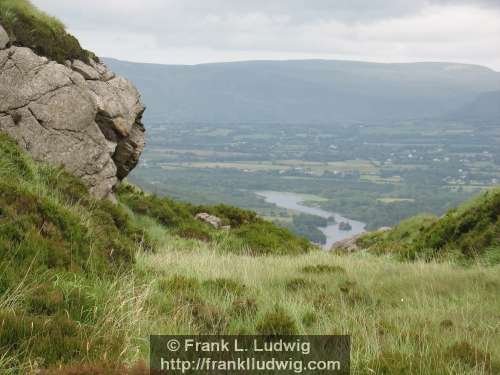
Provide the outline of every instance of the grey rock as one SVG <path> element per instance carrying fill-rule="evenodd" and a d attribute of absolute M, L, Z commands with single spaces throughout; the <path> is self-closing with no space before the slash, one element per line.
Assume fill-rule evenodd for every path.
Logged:
<path fill-rule="evenodd" d="M 99 80 L 100 76 L 98 72 L 92 67 L 86 64 L 79 60 L 74 60 L 71 65 L 72 69 L 79 73 L 87 80 Z"/>
<path fill-rule="evenodd" d="M 332 246 L 330 250 L 334 252 L 347 253 L 357 252 L 362 250 L 357 243 L 357 241 L 365 234 L 359 234 L 340 241 L 335 242 Z"/>
<path fill-rule="evenodd" d="M 144 134 L 145 130 L 139 118 L 132 128 L 128 136 L 122 139 L 118 144 L 113 158 L 117 167 L 117 176 L 119 179 L 123 179 L 137 166 L 141 154 L 145 146 L 145 139 Z"/>
<path fill-rule="evenodd" d="M 106 70 L 103 74 L 102 72 L 101 79 L 104 81 L 108 81 L 116 77 L 116 76 L 112 71 L 108 70 Z"/>
<path fill-rule="evenodd" d="M 222 224 L 222 220 L 219 218 L 215 216 L 211 215 L 207 213 L 198 213 L 195 217 L 195 219 L 205 222 L 209 224 L 215 228 L 218 229 L 220 228 Z"/>
<path fill-rule="evenodd" d="M 10 41 L 9 35 L 8 34 L 2 26 L 1 24 L 0 27 L 0 49 L 2 49 L 6 48 Z"/>
<path fill-rule="evenodd" d="M 115 73 L 110 70 L 109 69 L 105 64 L 101 63 L 97 63 L 91 59 L 90 64 L 98 73 L 100 75 L 100 79 L 103 81 L 108 81 L 116 77 Z"/>
<path fill-rule="evenodd" d="M 0 131 L 6 132 L 37 160 L 64 167 L 69 172 L 82 178 L 96 197 L 107 197 L 113 199 L 113 190 L 120 180 L 126 177 L 136 165 L 144 147 L 144 128 L 140 120 L 145 109 L 140 100 L 140 95 L 130 82 L 120 77 L 106 81 L 102 80 L 103 75 L 93 67 L 80 61 L 75 61 L 65 66 L 36 55 L 30 48 L 11 47 L 0 51 Z"/>
<path fill-rule="evenodd" d="M 334 252 L 345 253 L 350 253 L 357 252 L 365 250 L 358 245 L 358 240 L 368 233 L 365 232 L 334 243 L 330 250 Z M 383 227 L 372 233 L 376 233 L 389 231 L 393 228 L 387 227 Z"/>

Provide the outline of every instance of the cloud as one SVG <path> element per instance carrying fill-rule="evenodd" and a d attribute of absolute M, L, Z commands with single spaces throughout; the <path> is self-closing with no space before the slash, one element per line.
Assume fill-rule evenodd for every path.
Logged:
<path fill-rule="evenodd" d="M 234 60 L 250 58 L 348 58 L 378 61 L 450 60 L 484 64 L 500 69 L 500 59 L 497 55 L 500 37 L 500 0 L 415 0 L 411 1 L 391 0 L 191 0 L 74 0 L 34 0 L 35 4 L 61 18 L 86 46 L 99 54 L 132 60 L 171 63 L 191 63 L 221 60 Z"/>
<path fill-rule="evenodd" d="M 274 17 L 287 17 L 291 22 L 298 23 L 311 22 L 315 20 L 333 19 L 350 22 L 366 22 L 383 19 L 407 16 L 418 12 L 427 7 L 434 5 L 459 6 L 463 5 L 477 7 L 500 8 L 500 0 L 413 0 L 409 1 L 401 0 L 250 0 L 148 0 L 74 0 L 70 2 L 63 0 L 34 0 L 42 7 L 62 14 L 67 13 L 78 14 L 82 20 L 106 18 L 110 24 L 114 24 L 116 20 L 126 20 L 132 25 L 140 24 L 152 28 L 157 28 L 162 25 L 158 23 L 141 24 L 145 17 L 158 21 L 162 19 L 166 21 L 182 21 L 186 19 L 177 17 L 181 15 L 189 20 L 193 20 L 208 15 L 218 15 L 223 16 L 253 14 L 265 14 Z"/>

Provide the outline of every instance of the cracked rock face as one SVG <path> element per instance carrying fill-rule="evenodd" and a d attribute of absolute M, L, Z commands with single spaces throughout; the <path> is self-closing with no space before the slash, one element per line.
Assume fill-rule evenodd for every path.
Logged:
<path fill-rule="evenodd" d="M 117 77 L 102 64 L 94 63 L 88 65 L 80 61 L 68 62 L 62 65 L 37 55 L 30 48 L 14 47 L 7 48 L 8 42 L 3 45 L 0 25 L 0 131 L 6 132 L 37 160 L 64 167 L 67 171 L 83 179 L 94 196 L 101 198 L 113 198 L 113 189 L 137 164 L 144 147 L 144 128 L 140 120 L 145 109 L 140 100 L 140 95 L 133 85 L 123 78 Z"/>
<path fill-rule="evenodd" d="M 10 40 L 10 39 L 7 33 L 1 25 L 0 26 L 0 48 L 2 49 L 6 47 Z"/>

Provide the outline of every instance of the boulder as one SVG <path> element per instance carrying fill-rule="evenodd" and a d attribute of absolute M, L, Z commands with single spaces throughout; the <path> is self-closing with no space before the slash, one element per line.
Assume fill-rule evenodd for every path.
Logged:
<path fill-rule="evenodd" d="M 346 253 L 351 253 L 360 251 L 364 250 L 358 244 L 358 240 L 367 234 L 366 232 L 359 234 L 340 241 L 335 242 L 332 246 L 330 250 L 335 252 Z M 383 227 L 372 233 L 385 232 L 390 230 L 393 228 L 387 227 Z"/>
<path fill-rule="evenodd" d="M 221 228 L 222 223 L 221 219 L 215 216 L 211 215 L 207 213 L 198 213 L 195 217 L 195 219 L 206 222 L 207 223 L 211 225 L 215 228 L 217 229 Z M 227 229 L 227 226 L 223 228 Z"/>
<path fill-rule="evenodd" d="M 332 246 L 330 250 L 336 252 L 349 253 L 356 252 L 362 250 L 357 244 L 357 240 L 361 238 L 365 233 L 361 234 L 359 234 L 343 240 L 335 242 Z"/>
<path fill-rule="evenodd" d="M 100 198 L 107 197 L 113 199 L 113 190 L 120 180 L 126 177 L 137 164 L 144 147 L 144 128 L 141 122 L 142 115 L 145 109 L 140 100 L 140 95 L 133 85 L 124 78 L 117 77 L 102 64 L 92 62 L 90 66 L 78 60 L 62 65 L 37 55 L 29 48 L 13 46 L 9 48 L 0 50 L 0 130 L 10 135 L 37 160 L 64 167 L 67 171 L 81 178 L 89 187 L 91 193 Z M 0 43 L 2 40 L 2 30 L 0 26 Z"/>

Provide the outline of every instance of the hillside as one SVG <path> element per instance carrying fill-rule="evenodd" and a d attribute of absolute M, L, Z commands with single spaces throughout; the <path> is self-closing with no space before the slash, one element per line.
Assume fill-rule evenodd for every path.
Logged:
<path fill-rule="evenodd" d="M 463 120 L 476 122 L 481 124 L 492 125 L 498 125 L 500 117 L 500 91 L 492 91 L 488 92 L 482 93 L 461 108 L 449 115 L 449 118 L 456 120 Z"/>
<path fill-rule="evenodd" d="M 439 218 L 427 215 L 423 215 L 406 220 L 390 231 L 369 234 L 358 241 L 360 245 L 376 253 L 395 253 L 405 259 L 454 259 L 467 262 L 481 260 L 489 264 L 500 264 L 500 189 L 496 188 L 484 193 L 456 209 L 451 210 Z"/>
<path fill-rule="evenodd" d="M 491 375 L 500 373 L 500 297 L 500 258 L 498 254 L 500 191 L 494 190 L 440 218 L 423 216 L 402 223 L 392 231 L 367 235 L 360 240 L 368 250 L 352 254 L 322 251 L 304 239 L 259 217 L 255 212 L 225 205 L 197 205 L 146 193 L 123 179 L 136 166 L 144 144 L 143 108 L 138 92 L 125 78 L 117 77 L 89 52 L 84 51 L 59 21 L 34 8 L 28 0 L 0 0 L 0 227 L 0 375 L 147 375 L 151 334 L 198 335 L 351 335 L 351 369 L 353 374 Z M 461 67 L 462 80 L 441 65 L 418 64 L 417 70 L 448 71 L 442 87 L 454 86 L 458 100 L 472 87 L 495 85 L 496 73 L 477 67 Z M 302 86 L 303 68 L 288 70 L 270 63 L 258 63 L 271 70 L 253 82 L 251 98 L 261 97 L 264 77 L 272 78 L 282 70 Z M 206 84 L 220 83 L 223 96 L 213 95 L 214 100 L 228 99 L 228 106 L 238 101 L 239 85 L 226 90 L 234 82 L 217 76 Z M 295 101 L 278 90 L 258 99 L 259 116 L 275 112 L 282 117 L 279 107 L 266 107 L 271 98 Z M 375 69 L 385 79 L 395 73 L 385 65 L 368 66 L 360 63 L 356 75 Z M 201 100 L 202 91 L 191 98 L 182 96 L 183 109 Z M 140 82 L 148 95 L 159 94 L 154 83 Z M 366 91 L 371 98 L 377 96 L 369 87 L 348 85 L 343 87 Z M 254 63 L 235 64 L 234 76 L 246 75 L 240 68 Z M 406 67 L 396 65 L 389 68 L 401 69 L 398 80 L 407 76 Z M 416 75 L 418 81 L 426 82 L 420 90 L 427 99 L 428 82 Z M 211 215 L 217 226 L 199 219 Z M 326 119 L 332 112 L 323 112 L 316 119 Z M 315 71 L 323 62 L 309 62 Z M 310 87 L 321 85 L 316 76 Z M 381 105 L 379 116 L 388 115 Z M 246 108 L 243 101 L 234 110 Z M 94 188 L 104 181 L 104 190 Z M 381 101 L 396 99 L 387 95 Z M 152 114 L 162 114 L 157 107 Z M 361 113 L 374 114 L 365 108 Z"/>
<path fill-rule="evenodd" d="M 62 170 L 34 162 L 10 139 L 0 133 L 0 315 L 3 324 L 0 333 L 0 350 L 9 355 L 0 357 L 0 369 L 22 369 L 30 358 L 43 358 L 41 365 L 99 360 L 104 352 L 109 359 L 118 359 L 123 350 L 129 348 L 131 338 L 124 328 L 135 331 L 135 320 L 139 317 L 129 315 L 137 305 L 134 286 L 136 256 L 146 253 L 154 253 L 174 239 L 187 239 L 185 247 L 198 241 L 216 247 L 218 251 L 244 254 L 289 253 L 305 253 L 311 250 L 309 243 L 292 235 L 285 229 L 279 228 L 256 217 L 254 213 L 224 206 L 208 207 L 194 206 L 146 195 L 131 186 L 123 186 L 117 194 L 121 204 L 115 205 L 107 200 L 97 200 L 91 197 L 82 181 L 69 175 Z M 231 231 L 217 230 L 194 219 L 195 213 L 208 211 L 216 214 L 232 227 Z M 117 294 L 106 292 L 114 289 Z M 116 291 L 117 283 L 123 283 Z"/>
<path fill-rule="evenodd" d="M 242 123 L 329 123 L 333 121 L 367 121 L 373 123 L 390 120 L 415 119 L 438 117 L 456 110 L 486 91 L 498 90 L 500 86 L 500 74 L 484 67 L 449 63 L 384 64 L 342 61 L 259 61 L 179 66 L 132 63 L 108 59 L 104 59 L 112 69 L 132 80 L 140 90 L 148 107 L 147 119 L 165 122 Z"/>
<path fill-rule="evenodd" d="M 148 351 L 147 336 L 152 333 L 189 334 L 247 334 L 251 333 L 350 334 L 355 338 L 352 357 L 354 373 L 408 374 L 417 365 L 423 374 L 492 374 L 500 369 L 500 345 L 492 339 L 499 323 L 497 289 L 500 282 L 498 266 L 461 268 L 447 263 L 401 263 L 389 258 L 366 255 L 336 256 L 330 253 L 315 251 L 293 255 L 273 255 L 272 249 L 300 249 L 302 242 L 284 231 L 256 219 L 252 213 L 226 207 L 197 207 L 147 195 L 130 186 L 124 185 L 118 193 L 119 205 L 91 198 L 81 182 L 62 171 L 34 162 L 6 137 L 0 136 L 0 315 L 3 323 L 0 332 L 0 372 L 7 374 L 26 374 L 37 369 L 49 369 L 41 374 L 145 374 Z M 236 227 L 229 232 L 216 230 L 191 218 L 201 210 L 216 213 Z"/>

